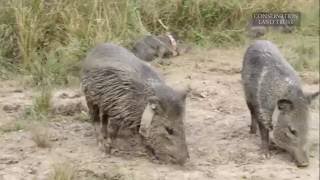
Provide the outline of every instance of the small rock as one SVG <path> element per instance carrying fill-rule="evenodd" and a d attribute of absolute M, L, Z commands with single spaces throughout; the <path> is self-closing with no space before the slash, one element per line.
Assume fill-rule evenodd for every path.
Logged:
<path fill-rule="evenodd" d="M 6 113 L 10 113 L 17 112 L 21 107 L 21 105 L 19 104 L 8 104 L 3 106 L 3 111 L 8 112 Z"/>
<path fill-rule="evenodd" d="M 15 93 L 22 93 L 24 91 L 21 89 L 16 89 L 12 91 Z"/>
<path fill-rule="evenodd" d="M 205 98 L 208 96 L 204 93 L 206 92 L 191 91 L 193 92 L 191 94 L 196 97 Z"/>
<path fill-rule="evenodd" d="M 58 97 L 62 99 L 65 99 L 69 97 L 67 93 L 61 93 Z"/>
<path fill-rule="evenodd" d="M 91 132 L 88 132 L 84 133 L 84 137 L 88 137 L 93 136 L 93 132 L 89 131 Z"/>
<path fill-rule="evenodd" d="M 28 173 L 31 174 L 36 174 L 36 170 L 32 168 L 28 170 Z"/>
<path fill-rule="evenodd" d="M 19 162 L 16 158 L 11 156 L 7 156 L 3 155 L 4 156 L 0 158 L 0 164 L 7 164 L 8 165 L 13 164 L 17 164 Z"/>
<path fill-rule="evenodd" d="M 86 112 L 87 110 L 86 102 L 84 97 L 80 96 L 82 95 L 76 91 L 69 91 L 71 90 L 63 92 L 61 91 L 60 91 L 54 94 L 52 98 L 51 99 L 51 112 L 54 114 L 62 115 L 67 116 L 73 116 L 74 114 L 78 114 L 82 112 L 82 111 Z"/>
<path fill-rule="evenodd" d="M 52 137 L 51 136 L 50 141 L 58 141 L 60 139 L 57 137 Z"/>

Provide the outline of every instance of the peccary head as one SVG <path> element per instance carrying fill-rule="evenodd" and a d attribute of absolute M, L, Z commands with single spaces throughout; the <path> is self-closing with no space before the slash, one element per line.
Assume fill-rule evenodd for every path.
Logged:
<path fill-rule="evenodd" d="M 164 58 L 168 58 L 173 56 L 177 56 L 178 54 L 177 50 L 178 46 L 179 43 L 180 45 L 180 41 L 179 41 L 176 33 L 168 32 L 166 34 L 157 36 L 159 40 L 160 40 L 165 44 L 167 49 L 164 53 L 163 56 Z"/>
<path fill-rule="evenodd" d="M 185 100 L 187 93 L 186 91 L 176 91 L 166 86 L 160 86 L 155 89 L 155 95 L 150 97 L 149 97 L 147 105 L 143 113 L 140 126 L 139 132 L 143 137 L 145 146 L 149 153 L 159 160 L 166 162 L 176 163 L 180 164 L 184 164 L 189 157 L 189 155 L 186 143 L 184 128 L 185 104 Z"/>
<path fill-rule="evenodd" d="M 273 133 L 275 143 L 282 148 L 288 151 L 292 155 L 295 160 L 298 167 L 303 167 L 308 166 L 309 162 L 308 158 L 307 141 L 308 126 L 309 116 L 309 106 L 312 100 L 318 96 L 319 92 L 301 97 L 296 97 L 293 99 L 281 99 L 277 102 L 279 111 L 278 120 Z"/>

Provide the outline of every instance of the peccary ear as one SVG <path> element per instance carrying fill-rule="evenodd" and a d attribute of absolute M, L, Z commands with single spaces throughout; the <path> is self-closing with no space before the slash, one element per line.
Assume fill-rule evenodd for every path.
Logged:
<path fill-rule="evenodd" d="M 191 89 L 190 85 L 188 85 L 182 89 L 178 91 L 181 96 L 182 99 L 185 100 L 187 96 L 191 91 Z"/>
<path fill-rule="evenodd" d="M 318 91 L 319 92 L 305 94 L 306 100 L 307 100 L 309 104 L 311 104 L 313 100 L 317 98 L 319 96 L 320 92 Z"/>
<path fill-rule="evenodd" d="M 147 137 L 149 136 L 150 126 L 152 122 L 153 117 L 157 108 L 158 105 L 159 107 L 159 100 L 155 97 L 151 97 L 153 98 L 150 98 L 148 103 L 144 110 L 143 114 L 142 115 L 140 125 L 139 132 L 142 136 Z"/>
<path fill-rule="evenodd" d="M 293 105 L 292 101 L 291 101 L 287 99 L 280 99 L 279 101 L 278 99 L 277 105 L 278 103 L 278 107 L 280 111 L 289 111 L 293 109 Z"/>

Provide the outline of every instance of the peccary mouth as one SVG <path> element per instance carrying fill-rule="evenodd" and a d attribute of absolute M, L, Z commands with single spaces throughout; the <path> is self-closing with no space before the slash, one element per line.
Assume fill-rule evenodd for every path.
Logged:
<path fill-rule="evenodd" d="M 310 164 L 308 162 L 302 163 L 297 163 L 299 162 L 296 163 L 297 167 L 302 168 L 306 167 Z"/>
<path fill-rule="evenodd" d="M 296 162 L 297 167 L 307 167 L 309 165 L 309 161 L 307 153 L 303 151 L 295 151 L 293 154 L 293 156 Z"/>

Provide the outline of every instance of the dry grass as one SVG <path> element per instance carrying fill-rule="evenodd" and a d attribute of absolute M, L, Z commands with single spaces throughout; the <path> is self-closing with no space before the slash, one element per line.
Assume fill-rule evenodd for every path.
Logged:
<path fill-rule="evenodd" d="M 317 1 L 310 1 L 306 3 L 296 0 L 286 0 L 282 1 L 276 0 L 265 1 L 255 0 L 233 0 L 229 1 L 209 0 L 139 0 L 135 1 L 129 0 L 108 1 L 98 0 L 87 1 L 83 0 L 72 0 L 68 1 L 54 0 L 0 0 L 0 77 L 7 78 L 9 72 L 15 71 L 32 76 L 33 85 L 37 86 L 41 85 L 46 86 L 51 84 L 64 85 L 74 82 L 75 77 L 79 76 L 80 62 L 85 55 L 88 49 L 98 43 L 112 41 L 127 46 L 138 37 L 150 33 L 159 33 L 167 31 L 174 31 L 186 40 L 202 46 L 226 46 L 243 45 L 245 38 L 244 31 L 252 12 L 261 11 L 301 11 L 304 15 L 302 28 L 297 33 L 318 37 L 319 21 L 318 14 Z M 169 28 L 164 28 L 159 21 Z"/>
<path fill-rule="evenodd" d="M 45 125 L 37 123 L 35 123 L 30 127 L 31 137 L 32 139 L 38 147 L 43 148 L 47 148 L 51 147 L 51 144 L 49 138 L 49 134 L 48 129 Z"/>
<path fill-rule="evenodd" d="M 69 163 L 58 163 L 60 164 L 55 164 L 53 167 L 53 171 L 49 178 L 49 180 L 74 180 L 75 178 L 76 170 L 74 166 L 73 166 Z"/>
<path fill-rule="evenodd" d="M 263 39 L 268 39 L 275 43 L 280 49 L 283 54 L 292 66 L 298 71 L 308 71 L 319 72 L 319 65 L 320 67 L 319 60 L 319 39 L 312 36 L 305 36 L 298 33 L 286 34 L 282 34 L 278 32 L 270 33 L 263 37 Z"/>

